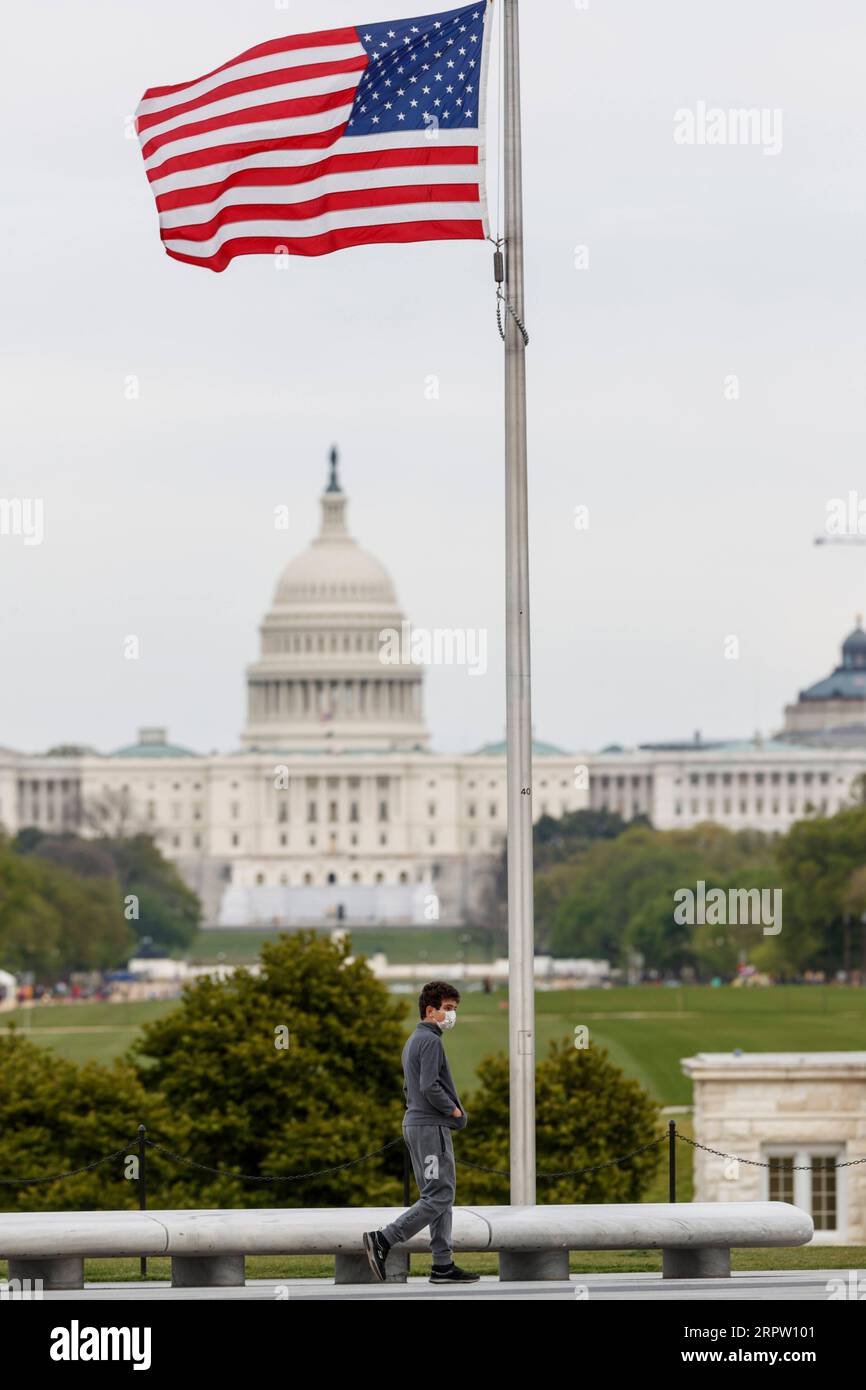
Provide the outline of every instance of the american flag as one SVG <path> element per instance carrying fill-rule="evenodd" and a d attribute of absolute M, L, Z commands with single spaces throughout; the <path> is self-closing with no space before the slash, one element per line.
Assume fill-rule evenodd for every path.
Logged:
<path fill-rule="evenodd" d="M 220 272 L 238 255 L 277 253 L 316 256 L 359 244 L 485 238 L 488 228 L 484 181 L 484 115 L 490 0 L 479 1 L 437 14 L 279 38 L 250 49 L 201 78 L 181 84 L 148 88 L 138 108 L 136 125 L 146 170 L 156 201 L 163 244 L 169 257 Z"/>

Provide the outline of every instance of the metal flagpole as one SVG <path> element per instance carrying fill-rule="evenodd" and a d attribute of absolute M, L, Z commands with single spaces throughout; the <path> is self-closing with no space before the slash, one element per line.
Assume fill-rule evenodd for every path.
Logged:
<path fill-rule="evenodd" d="M 508 856 L 510 1123 L 511 1203 L 535 1204 L 535 1072 L 533 875 L 527 465 L 523 237 L 518 0 L 503 0 L 504 121 L 505 367 L 506 570 L 506 665 Z"/>

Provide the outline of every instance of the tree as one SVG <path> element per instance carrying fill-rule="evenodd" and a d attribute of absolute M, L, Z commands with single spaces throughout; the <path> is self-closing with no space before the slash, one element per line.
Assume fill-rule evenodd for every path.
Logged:
<path fill-rule="evenodd" d="M 5 1182 L 0 1190 L 4 1211 L 38 1211 L 136 1208 L 138 1204 L 137 1168 L 119 1157 L 93 1168 L 93 1161 L 136 1140 L 139 1123 L 156 1132 L 166 1132 L 169 1119 L 164 1105 L 127 1062 L 75 1064 L 25 1037 L 13 1026 L 0 1032 L 0 1177 L 41 1177 L 87 1169 L 57 1181 L 16 1185 Z"/>
<path fill-rule="evenodd" d="M 581 863 L 595 843 L 614 839 L 626 830 L 627 824 L 618 814 L 604 810 L 583 810 L 567 813 L 558 819 L 543 814 L 533 827 L 534 894 L 536 942 L 542 951 L 549 949 L 557 908 L 568 891 L 576 866 Z M 508 924 L 507 901 L 507 847 L 493 860 L 481 890 L 481 907 L 472 917 L 473 925 L 483 925 L 496 931 L 506 954 Z M 639 817 L 632 825 L 647 825 L 645 818 Z"/>
<path fill-rule="evenodd" d="M 169 1188 L 170 1199 L 182 1205 L 352 1205 L 399 1201 L 402 1155 L 399 1141 L 403 1104 L 400 1056 L 405 1034 L 403 1002 L 392 998 L 361 957 L 349 964 L 350 942 L 333 943 L 310 930 L 281 936 L 261 949 L 261 974 L 240 970 L 221 983 L 206 976 L 185 989 L 179 1008 L 148 1026 L 130 1054 L 143 1083 L 163 1095 L 171 1116 L 168 1128 L 176 1147 L 201 1164 L 251 1175 L 313 1173 L 357 1158 L 398 1139 L 382 1158 L 296 1183 L 241 1183 L 237 1180 L 179 1166 Z"/>
<path fill-rule="evenodd" d="M 139 938 L 149 937 L 158 945 L 170 950 L 188 947 L 200 927 L 202 915 L 201 903 L 197 896 L 182 880 L 174 865 L 164 857 L 151 836 L 139 834 L 129 839 L 107 841 L 105 847 L 113 860 L 124 898 L 134 894 L 138 901 L 138 916 L 133 923 Z"/>
<path fill-rule="evenodd" d="M 592 1167 L 595 1171 L 539 1181 L 539 1201 L 545 1204 L 570 1203 L 639 1202 L 658 1168 L 662 1147 L 659 1143 L 621 1164 L 600 1167 L 661 1137 L 658 1106 L 637 1082 L 626 1077 L 604 1049 L 593 1046 L 583 1049 L 553 1040 L 546 1058 L 538 1061 L 536 1072 L 536 1143 L 538 1173 L 559 1173 Z M 461 1132 L 458 1159 L 503 1173 L 509 1170 L 509 1061 L 503 1052 L 484 1059 L 476 1070 L 481 1089 L 465 1096 L 469 1125 Z M 509 1202 L 509 1179 L 468 1166 L 460 1175 L 461 1201 L 468 1204 Z"/>
<path fill-rule="evenodd" d="M 0 840 L 0 965 L 14 973 L 32 972 L 40 982 L 52 982 L 75 970 L 105 969 L 116 965 L 127 957 L 136 939 L 124 920 L 119 887 L 115 879 L 80 878 L 64 867 L 39 856 L 18 854 L 6 841 Z"/>
<path fill-rule="evenodd" d="M 675 920 L 675 895 L 679 889 L 692 888 L 703 880 L 709 889 L 733 882 L 744 888 L 763 885 L 773 879 L 773 852 L 769 840 L 756 832 L 732 832 L 714 824 L 704 824 L 685 831 L 658 832 L 646 826 L 630 827 L 615 839 L 597 842 L 577 864 L 552 914 L 551 945 L 554 954 L 601 957 L 625 968 L 632 951 L 640 951 L 648 967 L 671 974 L 702 963 L 695 926 Z M 753 930 L 754 941 L 762 940 L 759 927 Z"/>
<path fill-rule="evenodd" d="M 128 790 L 106 788 L 102 792 L 92 794 L 82 808 L 82 819 L 85 826 L 98 836 L 117 840 L 145 832 L 147 827 L 140 813 L 136 811 L 132 796 Z"/>
<path fill-rule="evenodd" d="M 29 828 L 19 833 L 15 844 L 22 852 L 61 865 L 82 878 L 101 878 L 111 882 L 120 903 L 124 922 L 128 921 L 134 932 L 128 939 L 131 949 L 137 939 L 148 938 L 167 951 L 188 947 L 199 928 L 202 914 L 201 904 L 195 893 L 184 883 L 174 865 L 165 858 L 150 835 L 139 834 L 127 839 L 85 839 L 73 834 L 54 836 Z M 124 904 L 129 897 L 134 898 L 134 915 L 125 914 Z"/>
<path fill-rule="evenodd" d="M 785 926 L 781 938 L 777 939 L 777 952 L 790 974 L 810 967 L 831 971 L 842 968 L 846 953 L 847 917 L 862 914 L 862 882 L 857 873 L 866 866 L 866 805 L 858 805 L 829 817 L 816 817 L 796 823 L 781 842 L 778 851 L 785 906 Z"/>

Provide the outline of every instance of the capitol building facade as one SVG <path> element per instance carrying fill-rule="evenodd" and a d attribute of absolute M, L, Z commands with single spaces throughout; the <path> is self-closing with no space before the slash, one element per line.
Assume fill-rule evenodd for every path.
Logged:
<path fill-rule="evenodd" d="M 0 823 L 9 835 L 31 825 L 49 833 L 150 833 L 204 902 L 206 922 L 220 925 L 288 924 L 323 920 L 464 922 L 482 912 L 484 881 L 504 845 L 506 825 L 505 748 L 499 743 L 456 757 L 432 752 L 424 715 L 423 666 L 410 660 L 383 660 L 384 635 L 405 632 L 406 620 L 387 570 L 353 540 L 347 525 L 347 502 L 332 453 L 330 475 L 321 499 L 321 530 L 307 550 L 287 563 L 261 626 L 259 658 L 247 670 L 247 716 L 239 750 L 206 756 L 172 744 L 163 728 L 142 729 L 136 742 L 109 755 L 71 745 L 34 755 L 0 746 Z M 809 813 L 829 814 L 851 803 L 856 781 L 866 772 L 866 634 L 859 623 L 843 646 L 841 666 L 786 709 L 784 728 L 774 738 L 726 742 L 685 741 L 582 753 L 534 743 L 533 808 L 535 819 L 589 807 L 648 817 L 657 828 L 684 828 L 705 821 L 778 833 Z"/>

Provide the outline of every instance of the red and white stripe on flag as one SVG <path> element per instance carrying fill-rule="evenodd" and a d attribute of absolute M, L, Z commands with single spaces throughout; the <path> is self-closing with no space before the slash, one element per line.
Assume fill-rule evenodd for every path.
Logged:
<path fill-rule="evenodd" d="M 484 178 L 484 117 L 491 0 L 427 16 L 285 37 L 257 45 L 195 81 L 147 89 L 136 113 L 136 127 L 148 177 L 155 197 L 164 249 L 175 259 L 221 272 L 238 255 L 283 253 L 312 257 L 359 244 L 485 238 L 488 231 Z"/>

